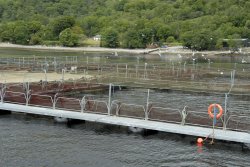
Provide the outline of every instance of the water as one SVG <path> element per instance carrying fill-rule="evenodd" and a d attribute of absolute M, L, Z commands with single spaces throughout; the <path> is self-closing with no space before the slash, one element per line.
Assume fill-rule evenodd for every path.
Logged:
<path fill-rule="evenodd" d="M 250 162 L 250 156 L 249 151 L 241 151 L 239 145 L 228 145 L 217 143 L 213 146 L 207 146 L 199 147 L 189 142 L 196 139 L 189 137 L 183 138 L 177 135 L 163 134 L 158 134 L 144 137 L 138 134 L 128 134 L 121 128 L 115 128 L 89 123 L 78 125 L 69 128 L 62 124 L 54 124 L 51 119 L 33 118 L 29 116 L 12 114 L 8 116 L 1 116 L 0 121 L 0 166 L 6 167 L 23 166 L 27 167 L 31 166 L 56 167 L 54 166 L 67 167 L 79 167 L 83 166 L 94 167 L 115 167 L 119 166 L 130 167 L 175 166 L 237 166 L 249 166 Z"/>
<path fill-rule="evenodd" d="M 36 61 L 41 61 L 54 62 L 56 57 L 56 61 L 64 63 L 67 61 L 69 63 L 75 61 L 77 56 L 77 62 L 100 63 L 124 63 L 128 64 L 133 63 L 144 65 L 144 63 L 153 64 L 164 64 L 168 63 L 177 65 L 185 62 L 188 64 L 195 65 L 204 64 L 205 66 L 209 66 L 217 68 L 235 68 L 247 70 L 249 69 L 250 57 L 248 54 L 229 55 L 217 56 L 203 56 L 200 54 L 195 54 L 195 56 L 188 55 L 172 54 L 162 54 L 161 58 L 157 54 L 153 55 L 126 53 L 120 52 L 117 57 L 114 52 L 95 52 L 73 51 L 46 50 L 39 50 L 12 48 L 0 48 L 0 63 L 6 62 L 8 57 L 10 63 L 19 63 L 23 61 L 23 57 L 26 63 L 33 62 L 34 57 Z"/>
<path fill-rule="evenodd" d="M 188 111 L 201 111 L 207 114 L 207 109 L 210 104 L 217 103 L 224 107 L 225 105 L 225 94 L 221 93 L 220 94 L 210 93 L 204 93 L 196 92 L 188 91 L 190 92 L 174 91 L 170 91 L 150 90 L 149 97 L 149 103 L 153 103 L 154 106 L 176 109 L 181 110 L 186 106 L 188 107 Z M 113 92 L 112 100 L 117 100 L 123 103 L 139 105 L 146 106 L 148 93 L 148 89 L 142 89 L 136 88 L 138 89 L 128 88 L 130 89 L 118 90 Z M 230 95 L 228 98 L 227 110 L 235 114 L 239 113 L 249 115 L 250 111 L 249 96 L 238 96 Z M 108 102 L 108 91 L 104 94 L 93 94 L 94 99 Z M 80 93 L 79 97 L 80 99 L 85 95 Z M 244 97 L 249 97 L 246 99 L 242 98 Z"/>

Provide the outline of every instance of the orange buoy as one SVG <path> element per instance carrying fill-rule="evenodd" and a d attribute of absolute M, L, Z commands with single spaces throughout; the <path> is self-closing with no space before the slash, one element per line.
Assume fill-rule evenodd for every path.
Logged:
<path fill-rule="evenodd" d="M 203 143 L 203 139 L 202 138 L 198 138 L 197 141 L 198 145 L 199 144 Z"/>
<path fill-rule="evenodd" d="M 218 104 L 211 104 L 208 108 L 208 113 L 211 118 L 214 118 L 213 109 L 214 108 L 218 108 L 219 110 L 219 114 L 216 115 L 216 119 L 218 119 L 222 116 L 223 112 L 223 111 L 222 107 Z"/>

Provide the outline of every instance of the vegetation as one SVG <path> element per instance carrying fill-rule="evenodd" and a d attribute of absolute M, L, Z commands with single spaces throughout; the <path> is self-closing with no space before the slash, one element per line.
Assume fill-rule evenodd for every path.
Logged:
<path fill-rule="evenodd" d="M 205 50 L 220 49 L 225 42 L 224 39 L 228 39 L 227 46 L 235 48 L 241 44 L 233 39 L 240 38 L 250 38 L 250 0 L 153 0 L 96 0 L 92 1 L 88 0 L 39 0 L 0 0 L 0 40 L 4 42 L 9 42 L 17 44 L 33 45 L 40 44 L 54 44 L 68 46 L 76 46 L 82 44 L 84 39 L 93 37 L 98 34 L 102 35 L 101 45 L 107 47 L 143 48 L 155 45 L 159 46 L 166 43 L 181 43 L 188 48 L 196 50 Z"/>

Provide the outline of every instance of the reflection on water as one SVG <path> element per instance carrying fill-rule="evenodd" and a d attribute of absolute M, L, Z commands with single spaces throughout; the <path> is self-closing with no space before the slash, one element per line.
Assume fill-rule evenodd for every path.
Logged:
<path fill-rule="evenodd" d="M 79 167 L 83 166 L 96 167 L 115 167 L 119 166 L 134 167 L 171 166 L 243 166 L 248 166 L 250 162 L 248 151 L 244 152 L 240 151 L 240 146 L 232 144 L 226 145 L 218 142 L 213 146 L 206 145 L 201 148 L 192 143 L 195 139 L 191 137 L 184 138 L 180 136 L 163 133 L 149 136 L 144 136 L 126 133 L 123 128 L 115 127 L 114 128 L 96 124 L 89 123 L 78 125 L 68 128 L 62 124 L 55 124 L 49 119 L 33 118 L 29 116 L 15 115 L 9 116 L 1 116 L 0 121 L 0 166 L 42 166 Z"/>
<path fill-rule="evenodd" d="M 67 58 L 69 62 L 72 56 L 77 56 L 79 61 L 87 61 L 90 63 L 106 62 L 107 63 L 130 63 L 144 64 L 145 62 L 152 63 L 158 63 L 162 62 L 162 63 L 166 62 L 173 63 L 185 62 L 189 64 L 197 63 L 210 64 L 216 63 L 221 64 L 230 64 L 232 63 L 231 67 L 234 67 L 236 65 L 233 63 L 245 64 L 250 63 L 250 55 L 241 54 L 233 55 L 233 54 L 214 56 L 198 53 L 194 55 L 190 54 L 165 53 L 163 53 L 159 57 L 158 53 L 154 54 L 138 54 L 122 52 L 118 54 L 114 52 L 95 52 L 75 51 L 43 50 L 39 50 L 11 48 L 0 48 L 0 58 L 12 57 L 19 58 L 32 58 L 37 57 L 35 58 L 47 57 L 48 60 L 55 57 L 59 60 L 66 61 Z"/>

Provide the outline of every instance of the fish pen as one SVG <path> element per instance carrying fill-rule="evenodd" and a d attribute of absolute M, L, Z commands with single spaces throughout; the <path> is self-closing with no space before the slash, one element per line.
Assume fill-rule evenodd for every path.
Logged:
<path fill-rule="evenodd" d="M 171 91 L 164 91 L 157 89 L 149 89 L 129 87 L 111 86 L 111 93 L 109 96 L 107 91 L 108 85 L 99 85 L 99 88 L 95 84 L 91 89 L 96 91 L 93 93 L 84 90 L 92 86 L 72 89 L 74 93 L 68 94 L 61 88 L 56 88 L 57 92 L 51 93 L 51 89 L 37 91 L 38 89 L 36 84 L 30 83 L 23 83 L 24 86 L 9 84 L 2 84 L 1 91 L 1 101 L 4 102 L 19 104 L 31 106 L 37 106 L 57 109 L 61 109 L 74 112 L 78 112 L 95 113 L 107 115 L 109 114 L 114 116 L 148 120 L 160 122 L 165 122 L 183 125 L 192 125 L 206 127 L 213 127 L 213 119 L 208 114 L 207 108 L 211 104 L 217 103 L 224 107 L 224 113 L 217 121 L 216 128 L 250 132 L 250 126 L 249 122 L 250 116 L 250 106 L 249 104 L 250 94 L 239 95 L 230 93 L 222 94 L 224 93 L 209 93 L 185 92 L 173 90 Z M 55 89 L 55 83 L 48 83 L 52 87 Z M 100 87 L 105 89 L 100 93 Z"/>
<path fill-rule="evenodd" d="M 18 58 L 13 57 L 9 58 L 0 58 L 1 68 L 2 74 L 10 70 L 26 70 L 30 72 L 41 72 L 45 74 L 44 80 L 37 82 L 11 83 L 7 85 L 4 81 L 4 76 L 1 77 L 1 101 L 19 104 L 69 110 L 73 112 L 85 112 L 112 115 L 120 117 L 124 117 L 185 125 L 192 125 L 210 127 L 214 125 L 214 121 L 208 114 L 208 106 L 212 104 L 220 104 L 224 110 L 223 114 L 216 122 L 216 127 L 220 129 L 226 129 L 249 132 L 250 128 L 249 121 L 250 115 L 250 107 L 249 103 L 250 97 L 250 73 L 249 60 L 242 62 L 239 57 L 234 57 L 234 63 L 225 61 L 222 56 L 220 62 L 202 55 L 198 56 L 182 55 L 177 54 L 173 56 L 165 55 L 165 58 L 157 61 L 153 60 L 148 60 L 144 57 L 140 56 L 129 58 L 124 58 L 113 55 L 113 56 L 92 57 L 88 56 L 66 56 L 62 57 L 58 56 L 43 57 L 39 56 Z M 46 78 L 46 73 L 56 72 L 62 75 L 61 80 L 52 82 L 48 82 Z M 83 79 L 70 81 L 64 80 L 64 73 L 81 74 Z M 110 95 L 108 92 L 110 83 L 112 83 Z M 87 80 L 86 75 L 92 76 Z"/>

